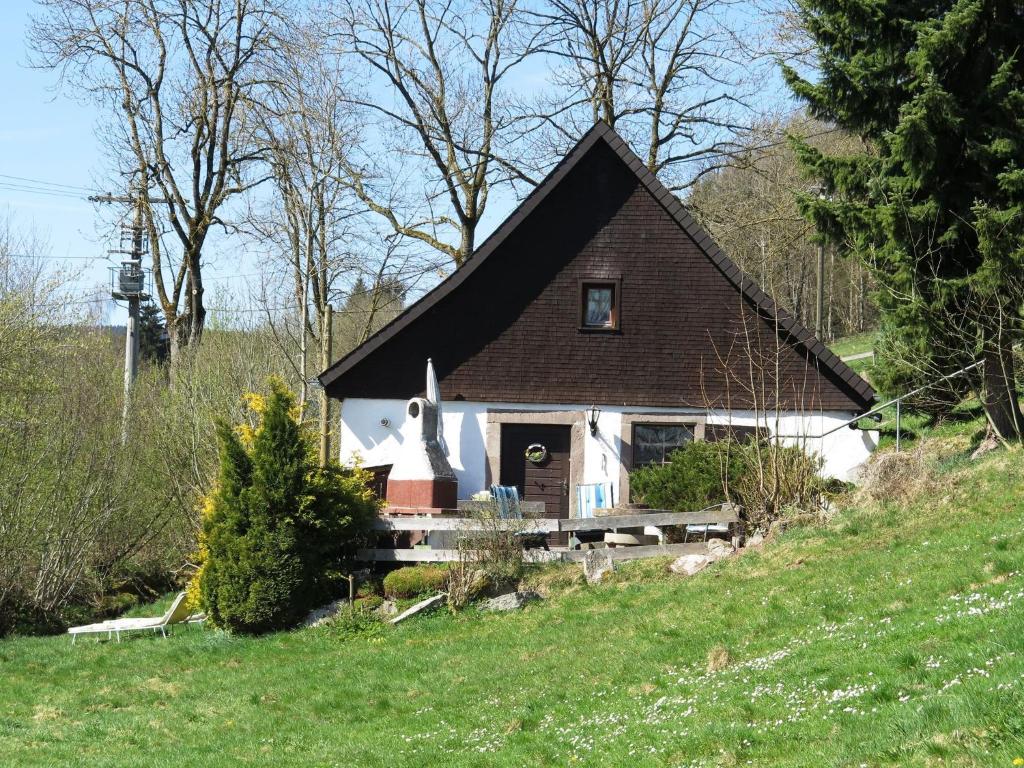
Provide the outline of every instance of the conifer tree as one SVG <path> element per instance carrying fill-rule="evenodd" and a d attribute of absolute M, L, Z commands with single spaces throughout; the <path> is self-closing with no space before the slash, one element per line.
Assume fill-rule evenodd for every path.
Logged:
<path fill-rule="evenodd" d="M 140 351 L 142 359 L 151 364 L 161 364 L 167 362 L 170 356 L 170 342 L 163 319 L 162 310 L 150 301 L 146 301 L 141 306 L 139 321 L 139 333 Z"/>
<path fill-rule="evenodd" d="M 833 192 L 831 198 L 803 195 L 801 209 L 830 239 L 853 244 L 853 250 L 874 272 L 880 285 L 879 302 L 889 329 L 903 335 L 903 342 L 937 363 L 936 373 L 948 373 L 979 359 L 985 364 L 978 384 L 991 426 L 1004 438 L 1020 440 L 1024 424 L 1017 398 L 1012 343 L 1020 338 L 1024 253 L 1024 9 L 1018 0 L 846 0 L 798 0 L 803 23 L 814 42 L 819 65 L 816 80 L 785 67 L 785 80 L 815 116 L 865 138 L 873 149 L 868 156 L 847 157 L 822 153 L 804 143 L 795 142 L 802 163 Z"/>
<path fill-rule="evenodd" d="M 361 543 L 377 507 L 361 473 L 335 467 L 317 468 L 312 460 L 312 449 L 300 429 L 294 399 L 281 382 L 272 379 L 269 396 L 258 409 L 260 425 L 243 440 L 230 426 L 219 424 L 220 462 L 216 491 L 209 497 L 204 515 L 200 549 L 203 561 L 198 577 L 200 601 L 216 625 L 251 635 L 294 626 L 313 609 L 337 594 L 344 565 Z"/>

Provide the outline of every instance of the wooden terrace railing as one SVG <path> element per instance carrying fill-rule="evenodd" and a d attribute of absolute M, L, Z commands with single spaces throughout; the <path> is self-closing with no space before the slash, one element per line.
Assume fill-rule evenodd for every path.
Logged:
<path fill-rule="evenodd" d="M 543 534 L 614 529 L 684 525 L 705 525 L 726 524 L 734 527 L 733 543 L 738 546 L 741 521 L 736 506 L 728 504 L 696 512 L 677 512 L 666 510 L 646 510 L 603 515 L 587 518 L 555 518 L 533 517 L 542 503 L 522 502 L 525 519 L 487 519 L 459 515 L 421 516 L 379 516 L 373 527 L 381 532 L 418 531 L 443 531 L 447 532 L 508 530 L 526 534 Z M 358 558 L 365 561 L 390 562 L 434 562 L 457 561 L 460 556 L 459 550 L 416 548 L 409 549 L 376 548 L 359 550 Z M 675 556 L 706 551 L 706 543 L 700 542 L 613 547 L 606 550 L 614 560 L 626 560 L 657 556 Z M 530 549 L 525 552 L 528 562 L 577 561 L 584 559 L 588 550 L 548 550 Z"/>

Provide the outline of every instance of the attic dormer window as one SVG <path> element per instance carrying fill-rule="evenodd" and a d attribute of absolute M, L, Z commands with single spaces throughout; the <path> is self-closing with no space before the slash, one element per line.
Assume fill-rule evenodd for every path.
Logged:
<path fill-rule="evenodd" d="M 581 328 L 587 330 L 617 330 L 619 326 L 619 282 L 615 280 L 592 280 L 588 279 L 581 281 Z"/>

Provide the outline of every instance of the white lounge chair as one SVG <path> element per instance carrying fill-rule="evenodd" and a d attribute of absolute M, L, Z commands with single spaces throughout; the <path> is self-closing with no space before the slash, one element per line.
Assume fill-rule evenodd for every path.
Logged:
<path fill-rule="evenodd" d="M 205 614 L 188 615 L 186 601 L 186 592 L 180 592 L 162 617 L 124 618 L 109 620 L 103 622 L 69 628 L 68 632 L 72 637 L 72 645 L 79 635 L 90 634 L 107 634 L 108 639 L 116 638 L 120 642 L 122 632 L 149 630 L 160 633 L 166 638 L 166 628 L 174 624 L 191 623 L 198 623 L 205 620 Z"/>

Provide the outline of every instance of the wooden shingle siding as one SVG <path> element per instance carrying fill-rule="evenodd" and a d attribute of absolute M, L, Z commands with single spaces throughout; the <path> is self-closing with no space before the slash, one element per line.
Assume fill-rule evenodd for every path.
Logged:
<path fill-rule="evenodd" d="M 556 168 L 557 183 L 526 203 L 481 250 L 486 257 L 461 270 L 382 333 L 321 376 L 332 397 L 406 398 L 423 393 L 425 360 L 433 358 L 444 399 L 522 403 L 595 403 L 601 405 L 754 408 L 774 405 L 737 388 L 737 380 L 748 380 L 750 360 L 774 373 L 778 349 L 779 381 L 770 373 L 765 387 L 769 395 L 778 389 L 781 408 L 804 410 L 861 410 L 871 400 L 871 390 L 807 331 L 782 312 L 697 228 L 697 239 L 683 223 L 696 227 L 681 204 L 661 186 L 652 190 L 647 169 L 632 170 L 613 134 L 602 141 L 585 139 L 569 167 Z M 581 281 L 589 278 L 621 278 L 620 330 L 596 333 L 579 330 Z"/>

